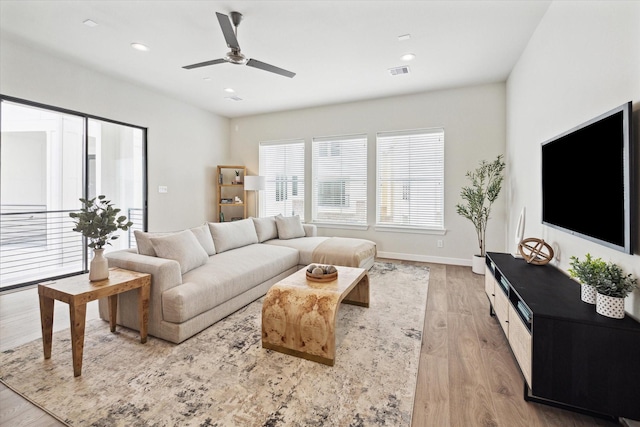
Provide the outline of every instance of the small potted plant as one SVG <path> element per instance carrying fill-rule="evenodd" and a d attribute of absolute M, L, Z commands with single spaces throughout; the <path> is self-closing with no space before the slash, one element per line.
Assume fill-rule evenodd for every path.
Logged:
<path fill-rule="evenodd" d="M 104 255 L 104 245 L 111 245 L 110 241 L 118 238 L 118 236 L 113 234 L 119 229 L 125 231 L 134 224 L 127 220 L 126 216 L 117 216 L 120 211 L 120 208 L 114 208 L 112 203 L 103 194 L 95 198 L 89 199 L 79 198 L 83 205 L 80 212 L 72 212 L 68 215 L 75 220 L 73 231 L 79 232 L 90 241 L 87 247 L 94 249 L 94 256 L 91 262 L 89 276 L 90 281 L 97 281 L 107 279 L 109 275 L 108 266 L 108 262 Z"/>
<path fill-rule="evenodd" d="M 622 269 L 616 264 L 609 262 L 602 272 L 596 285 L 597 293 L 596 312 L 604 316 L 620 319 L 624 318 L 624 298 L 637 287 L 637 279 L 630 274 L 625 275 Z"/>
<path fill-rule="evenodd" d="M 581 284 L 581 300 L 590 304 L 596 304 L 596 293 L 597 295 L 596 285 L 606 267 L 606 263 L 600 258 L 595 259 L 588 253 L 587 253 L 584 261 L 580 261 L 578 257 L 573 256 L 571 257 L 570 268 L 568 271 L 571 277 L 578 279 Z"/>
<path fill-rule="evenodd" d="M 235 180 L 236 182 L 240 182 L 241 180 L 240 174 L 240 170 L 235 170 Z"/>
<path fill-rule="evenodd" d="M 491 206 L 497 198 L 500 192 L 503 179 L 503 171 L 505 167 L 503 160 L 503 155 L 498 155 L 496 159 L 492 162 L 482 161 L 476 170 L 467 172 L 466 176 L 471 182 L 471 186 L 463 187 L 461 191 L 461 196 L 465 204 L 456 204 L 456 210 L 458 214 L 470 220 L 474 225 L 477 236 L 479 250 L 479 254 L 475 255 L 472 260 L 472 272 L 479 274 L 484 274 L 485 245 L 487 224 L 490 217 Z"/>

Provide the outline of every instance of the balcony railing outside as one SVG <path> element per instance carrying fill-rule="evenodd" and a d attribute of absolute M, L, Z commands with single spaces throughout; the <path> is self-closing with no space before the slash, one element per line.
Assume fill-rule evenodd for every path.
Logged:
<path fill-rule="evenodd" d="M 133 224 L 128 231 L 128 248 L 137 248 L 134 232 L 135 230 L 144 231 L 143 221 L 144 215 L 143 209 L 139 208 L 129 208 L 128 211 L 127 217 Z"/>
<path fill-rule="evenodd" d="M 73 232 L 73 222 L 69 215 L 72 210 L 47 211 L 44 205 L 2 205 L 0 212 L 0 288 L 11 287 L 15 285 L 83 271 L 84 255 L 83 237 L 78 233 Z"/>
<path fill-rule="evenodd" d="M 86 270 L 85 263 L 91 256 L 86 248 L 81 234 L 73 231 L 74 221 L 68 214 L 76 210 L 47 211 L 45 205 L 1 205 L 0 210 L 0 289 L 10 288 L 58 277 L 80 273 Z M 126 243 L 129 248 L 136 248 L 134 230 L 143 230 L 143 208 L 129 208 L 126 215 L 135 224 L 129 229 Z"/>

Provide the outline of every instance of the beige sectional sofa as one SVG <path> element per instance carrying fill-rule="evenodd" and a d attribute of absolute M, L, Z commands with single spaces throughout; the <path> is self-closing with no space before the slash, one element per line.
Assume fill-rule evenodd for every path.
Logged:
<path fill-rule="evenodd" d="M 315 226 L 301 223 L 298 217 L 253 218 L 225 223 L 208 223 L 196 228 L 173 233 L 151 233 L 135 232 L 137 249 L 116 251 L 107 254 L 110 266 L 152 274 L 148 331 L 150 335 L 176 343 L 180 343 L 265 294 L 272 285 L 310 263 L 317 262 L 366 268 L 372 267 L 376 251 L 375 243 L 361 239 L 319 237 Z M 126 327 L 138 330 L 137 292 L 129 292 L 119 295 L 117 323 Z M 100 317 L 108 319 L 107 301 L 100 300 Z"/>

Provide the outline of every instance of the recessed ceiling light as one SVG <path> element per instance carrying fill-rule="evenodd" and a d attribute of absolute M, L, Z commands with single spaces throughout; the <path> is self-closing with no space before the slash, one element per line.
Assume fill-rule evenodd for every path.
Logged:
<path fill-rule="evenodd" d="M 94 21 L 90 19 L 85 19 L 87 20 L 83 21 L 83 24 L 89 27 L 96 27 L 98 24 Z"/>
<path fill-rule="evenodd" d="M 233 93 L 236 91 L 232 88 L 228 87 L 223 89 L 225 90 L 224 91 L 228 93 Z"/>
<path fill-rule="evenodd" d="M 131 47 L 137 50 L 142 51 L 149 51 L 149 49 L 146 45 L 139 43 L 131 43 Z"/>
<path fill-rule="evenodd" d="M 398 36 L 398 41 L 405 41 L 410 39 L 411 38 L 410 34 L 406 34 Z"/>
<path fill-rule="evenodd" d="M 211 78 L 210 77 L 206 77 L 202 79 L 205 81 L 211 81 Z"/>
<path fill-rule="evenodd" d="M 411 53 L 407 53 L 403 55 L 402 54 L 401 59 L 404 61 L 410 61 L 416 58 L 415 54 Z"/>

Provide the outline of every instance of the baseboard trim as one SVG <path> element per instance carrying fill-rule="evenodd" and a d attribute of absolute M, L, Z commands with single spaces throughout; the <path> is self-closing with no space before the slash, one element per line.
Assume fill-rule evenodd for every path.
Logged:
<path fill-rule="evenodd" d="M 465 266 L 471 266 L 472 264 L 471 259 L 464 259 L 444 257 L 438 257 L 432 256 L 403 253 L 380 251 L 379 250 L 376 257 L 408 261 L 427 262 L 432 263 Z"/>

